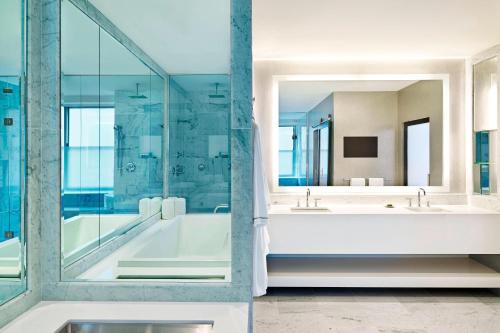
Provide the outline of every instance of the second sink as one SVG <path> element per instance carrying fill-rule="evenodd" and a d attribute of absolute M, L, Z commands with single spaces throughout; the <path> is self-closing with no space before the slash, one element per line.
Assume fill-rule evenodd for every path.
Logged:
<path fill-rule="evenodd" d="M 447 210 L 437 207 L 406 207 L 406 209 L 416 212 L 447 212 Z"/>

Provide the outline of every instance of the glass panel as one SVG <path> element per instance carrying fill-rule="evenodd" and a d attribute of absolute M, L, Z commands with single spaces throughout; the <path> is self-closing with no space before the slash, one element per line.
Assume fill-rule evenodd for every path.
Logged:
<path fill-rule="evenodd" d="M 230 280 L 231 258 L 231 227 L 230 202 L 231 185 L 230 132 L 230 84 L 229 75 L 172 75 L 169 84 L 169 175 L 168 192 L 170 197 L 186 198 L 186 214 L 179 222 L 180 232 L 178 250 L 174 253 L 164 250 L 159 254 L 153 254 L 169 261 L 173 260 L 172 256 L 180 263 L 180 267 L 191 266 L 190 271 L 177 270 L 177 275 L 184 279 L 196 277 L 200 279 L 210 279 L 214 281 L 226 282 Z M 190 257 L 198 259 L 193 266 L 184 260 Z"/>
<path fill-rule="evenodd" d="M 75 7 L 68 1 L 62 1 L 61 6 L 62 15 L 61 22 L 61 69 L 62 73 L 61 84 L 62 164 L 62 220 L 61 224 L 62 246 L 62 267 L 67 267 L 98 247 L 99 221 L 96 217 L 102 207 L 102 199 L 99 191 L 100 187 L 99 166 L 100 162 L 99 133 L 99 107 L 100 103 L 99 92 L 99 28 L 94 22 Z"/>
<path fill-rule="evenodd" d="M 63 226 L 72 218 L 78 219 L 72 228 L 62 227 L 64 265 L 62 274 L 64 279 L 94 280 L 133 279 L 167 279 L 175 281 L 229 281 L 231 268 L 230 207 L 230 76 L 218 66 L 206 71 L 224 74 L 216 75 L 178 75 L 169 77 L 169 111 L 165 101 L 167 93 L 164 78 L 145 65 L 147 58 L 140 59 L 110 34 L 91 21 L 67 1 L 63 1 L 62 41 L 63 91 L 62 101 L 63 133 Z M 204 48 L 199 45 L 190 59 L 182 56 L 175 70 L 186 69 L 191 74 L 194 70 L 185 64 L 199 64 L 200 51 Z M 142 38 L 151 36 L 129 31 L 131 39 L 146 49 Z M 123 19 L 129 24 L 135 17 L 116 15 L 112 21 L 119 27 Z M 183 54 L 178 43 L 169 44 L 162 40 L 166 47 L 173 47 L 175 54 Z M 164 65 L 178 55 L 168 53 Z M 85 51 L 76 41 L 84 39 Z M 217 41 L 227 38 L 218 33 Z M 73 251 L 68 260 L 67 247 Z"/>
<path fill-rule="evenodd" d="M 0 305 L 26 290 L 24 259 L 24 224 L 23 220 L 24 182 L 25 163 L 24 158 L 24 124 L 25 118 L 22 100 L 24 96 L 23 59 L 23 2 L 16 0 L 0 1 L 0 47 L 2 51 L 0 55 L 0 193 Z"/>
<path fill-rule="evenodd" d="M 498 86 L 497 82 L 498 64 L 498 57 L 493 57 L 474 65 L 474 138 L 474 148 L 475 162 L 473 170 L 474 174 L 474 192 L 482 194 L 497 193 L 497 179 L 496 175 L 497 169 L 496 165 L 498 125 Z"/>

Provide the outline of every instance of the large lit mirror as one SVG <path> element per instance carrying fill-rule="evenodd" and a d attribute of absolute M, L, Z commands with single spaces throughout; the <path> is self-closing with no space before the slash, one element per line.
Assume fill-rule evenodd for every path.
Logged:
<path fill-rule="evenodd" d="M 496 161 L 498 118 L 498 65 L 498 58 L 494 57 L 482 61 L 474 65 L 474 130 L 473 137 L 474 157 L 473 176 L 475 193 L 484 194 L 497 193 L 497 178 Z"/>
<path fill-rule="evenodd" d="M 204 69 L 212 74 L 204 74 L 188 68 L 190 57 L 181 52 L 182 44 L 172 43 L 166 48 L 150 44 L 159 36 L 131 29 L 129 11 L 147 11 L 147 0 L 134 8 L 117 8 L 117 1 L 91 1 L 104 15 L 109 14 L 109 18 L 126 37 L 117 38 L 115 28 L 106 30 L 69 0 L 62 0 L 61 5 L 61 73 L 61 185 L 61 263 L 63 280 L 149 280 L 156 279 L 184 282 L 230 282 L 231 255 L 230 224 L 230 98 L 228 69 L 223 67 Z M 198 52 L 191 48 L 192 58 L 200 65 Z M 148 15 L 140 16 L 147 32 Z M 161 10 L 171 13 L 166 2 Z M 229 42 L 224 34 L 216 38 Z M 181 74 L 170 75 L 170 68 Z M 225 8 L 220 15 L 228 14 Z M 136 45 L 145 46 L 141 51 Z M 169 63 L 176 58 L 178 63 Z"/>
<path fill-rule="evenodd" d="M 25 148 L 25 110 L 24 105 L 25 91 L 24 62 L 23 58 L 24 50 L 24 2 L 20 0 L 5 0 L 0 2 L 0 46 L 2 50 L 0 54 L 0 193 L 0 305 L 26 290 L 24 219 L 23 209 L 24 205 Z"/>
<path fill-rule="evenodd" d="M 444 152 L 445 128 L 443 120 L 448 106 L 445 96 L 447 85 L 446 77 L 433 76 L 427 77 L 420 76 L 395 78 L 371 77 L 364 78 L 357 76 L 319 79 L 293 77 L 275 78 L 275 103 L 277 115 L 274 139 L 276 150 L 274 172 L 274 181 L 278 188 L 313 186 L 372 188 L 390 186 L 443 187 L 445 183 L 444 168 Z"/>

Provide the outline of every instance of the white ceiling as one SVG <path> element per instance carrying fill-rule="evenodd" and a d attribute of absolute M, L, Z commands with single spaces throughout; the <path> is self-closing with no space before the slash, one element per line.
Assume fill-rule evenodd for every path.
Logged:
<path fill-rule="evenodd" d="M 465 57 L 473 55 L 500 42 L 500 0 L 297 0 L 253 0 L 253 50 L 255 59 L 347 59 L 359 58 L 363 59 L 388 58 L 432 58 Z"/>
<path fill-rule="evenodd" d="M 279 102 L 280 112 L 307 112 L 320 103 L 324 99 L 333 92 L 380 92 L 399 91 L 418 81 L 402 80 L 365 80 L 349 81 L 284 81 L 279 83 Z"/>
<path fill-rule="evenodd" d="M 89 0 L 97 8 L 141 48 L 167 72 L 171 74 L 228 74 L 230 67 L 230 0 L 132 0 Z"/>

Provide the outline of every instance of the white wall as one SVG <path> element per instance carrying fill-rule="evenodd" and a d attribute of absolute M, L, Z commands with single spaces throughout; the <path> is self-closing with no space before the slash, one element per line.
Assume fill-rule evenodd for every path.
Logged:
<path fill-rule="evenodd" d="M 464 114 L 465 86 L 464 80 L 465 74 L 465 60 L 452 60 L 418 60 L 366 62 L 362 61 L 352 62 L 345 62 L 341 61 L 335 62 L 275 61 L 254 61 L 254 70 L 255 118 L 261 129 L 263 145 L 264 162 L 270 178 L 272 167 L 271 135 L 272 131 L 272 75 L 306 75 L 365 74 L 449 74 L 450 82 L 450 192 L 465 192 L 465 136 L 464 132 L 465 124 Z M 269 177 L 270 189 L 272 181 Z"/>
<path fill-rule="evenodd" d="M 344 180 L 356 177 L 366 178 L 371 177 L 382 177 L 387 181 L 386 185 L 393 185 L 396 177 L 396 148 L 398 103 L 397 92 L 334 92 L 334 99 L 334 185 L 348 185 Z M 347 136 L 378 136 L 378 158 L 344 158 L 343 139 Z"/>
<path fill-rule="evenodd" d="M 404 162 L 404 133 L 403 126 L 404 122 L 430 117 L 430 186 L 442 186 L 442 172 L 443 154 L 442 156 L 443 142 L 442 130 L 443 128 L 443 89 L 441 81 L 431 80 L 426 81 L 420 81 L 398 92 L 398 128 L 399 154 L 398 158 L 400 167 L 397 168 L 399 172 L 398 177 L 400 184 L 403 184 Z"/>

